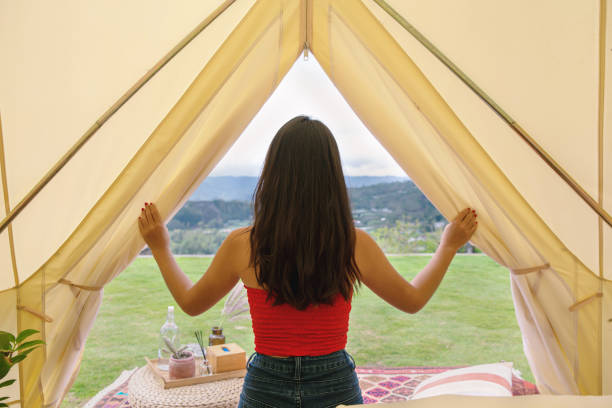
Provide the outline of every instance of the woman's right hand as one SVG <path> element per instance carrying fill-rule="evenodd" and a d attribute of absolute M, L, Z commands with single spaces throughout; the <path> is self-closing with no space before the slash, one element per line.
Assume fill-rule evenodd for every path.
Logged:
<path fill-rule="evenodd" d="M 476 220 L 477 215 L 475 211 L 469 208 L 466 208 L 459 213 L 444 229 L 441 239 L 440 246 L 451 248 L 455 252 L 468 242 L 475 231 L 478 223 Z"/>

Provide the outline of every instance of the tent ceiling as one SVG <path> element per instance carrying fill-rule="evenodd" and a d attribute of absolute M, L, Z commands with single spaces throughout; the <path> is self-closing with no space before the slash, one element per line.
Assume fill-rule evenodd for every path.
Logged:
<path fill-rule="evenodd" d="M 599 22 L 599 2 L 553 2 L 539 2 L 536 6 L 527 1 L 506 2 L 502 4 L 468 0 L 448 3 L 443 1 L 422 2 L 393 0 L 387 2 L 462 70 L 517 122 L 597 202 L 599 174 L 598 158 Z M 372 0 L 365 3 L 441 93 L 473 135 L 558 236 L 595 274 L 599 274 L 599 248 L 581 237 L 598 235 L 599 217 L 524 143 L 517 143 L 518 136 L 485 104 L 409 33 Z M 556 187 L 543 189 L 543 185 Z"/>
<path fill-rule="evenodd" d="M 535 3 L 527 0 L 507 2 L 492 2 L 485 0 L 444 1 L 437 0 L 427 2 L 391 0 L 387 2 L 410 22 L 482 88 L 520 124 L 593 197 L 597 197 L 597 139 L 599 48 L 599 1 L 580 2 L 548 0 Z M 394 27 L 391 31 L 404 47 L 408 35 L 401 27 Z M 370 10 L 387 24 L 388 17 L 382 17 L 381 9 L 372 2 L 366 2 Z M 562 147 L 574 143 L 578 137 L 580 141 L 580 154 Z"/>
<path fill-rule="evenodd" d="M 100 4 L 90 7 L 76 1 L 57 4 L 23 4 L 0 13 L 0 48 L 14 64 L 0 64 L 0 90 L 5 91 L 0 110 L 4 135 L 9 202 L 11 210 L 100 116 L 109 107 L 192 29 L 219 6 L 216 2 L 193 1 L 183 7 L 174 7 L 171 2 L 162 2 L 160 7 L 149 7 L 147 2 Z M 197 74 L 252 5 L 254 1 L 241 1 L 212 22 L 205 35 L 200 35 L 166 66 L 113 116 L 53 180 L 40 193 L 13 222 L 19 280 L 24 281 L 45 262 L 83 219 L 182 94 Z M 47 208 L 52 208 L 57 227 L 43 234 L 36 233 L 48 216 Z M 63 192 L 75 190 L 82 192 L 67 203 Z M 0 280 L 0 290 L 14 285 L 13 277 Z M 75 179 L 72 174 L 82 174 L 82 179 Z M 139 21 L 138 30 L 134 29 L 135 21 Z M 32 148 L 44 144 L 44 149 Z"/>

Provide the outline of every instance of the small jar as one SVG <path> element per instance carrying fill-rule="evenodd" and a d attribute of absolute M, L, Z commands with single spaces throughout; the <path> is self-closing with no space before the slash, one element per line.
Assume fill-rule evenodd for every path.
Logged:
<path fill-rule="evenodd" d="M 172 356 L 170 357 L 169 362 L 169 379 L 176 379 L 189 378 L 195 376 L 195 360 L 192 352 L 188 352 L 189 356 L 185 358 L 180 359 L 176 359 Z"/>
<path fill-rule="evenodd" d="M 209 337 L 209 346 L 211 346 L 221 344 L 225 344 L 225 335 L 224 337 L 222 330 L 224 330 L 220 327 L 214 326 L 216 327 L 212 327 L 212 333 Z"/>
<path fill-rule="evenodd" d="M 212 367 L 209 362 L 208 360 L 202 360 L 199 367 L 200 376 L 206 376 L 211 375 L 213 374 Z"/>

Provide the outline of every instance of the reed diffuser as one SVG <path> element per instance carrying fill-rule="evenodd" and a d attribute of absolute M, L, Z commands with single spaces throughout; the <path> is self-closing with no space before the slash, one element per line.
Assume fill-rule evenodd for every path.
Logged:
<path fill-rule="evenodd" d="M 205 375 L 209 375 L 212 374 L 210 366 L 207 359 L 206 353 L 204 347 L 202 332 L 201 330 L 195 330 L 194 334 L 201 349 L 203 358 L 203 361 L 201 366 L 203 372 L 205 369 L 206 373 L 202 372 L 202 375 L 207 374 Z"/>

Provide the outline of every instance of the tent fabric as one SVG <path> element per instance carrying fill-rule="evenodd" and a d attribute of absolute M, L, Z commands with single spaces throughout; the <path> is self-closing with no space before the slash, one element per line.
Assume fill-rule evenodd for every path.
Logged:
<path fill-rule="evenodd" d="M 231 146 L 301 53 L 305 43 L 358 116 L 446 218 L 468 205 L 478 210 L 480 223 L 473 243 L 511 271 L 511 289 L 526 354 L 540 391 L 552 394 L 612 394 L 612 230 L 499 117 L 372 0 L 349 2 L 325 0 L 237 0 L 133 97 L 85 145 L 0 236 L 0 327 L 4 330 L 38 329 L 46 343 L 10 372 L 8 378 L 18 379 L 8 392 L 16 407 L 57 407 L 77 374 L 84 344 L 102 300 L 103 287 L 135 258 L 144 245 L 134 221 L 144 201 L 155 201 L 166 219 L 173 215 Z M 605 1 L 564 2 L 519 0 L 494 5 L 484 0 L 414 2 L 394 0 L 387 2 L 418 29 L 502 106 L 608 213 L 612 213 L 612 180 L 608 177 L 612 155 L 609 106 L 611 65 L 605 63 L 610 52 L 612 15 Z M 178 5 L 165 0 L 85 4 L 75 0 L 60 4 L 0 3 L 0 49 L 7 64 L 0 64 L 0 113 L 3 147 L 3 202 L 0 213 L 3 218 L 115 100 L 187 33 L 222 3 L 190 1 Z"/>
<path fill-rule="evenodd" d="M 599 280 L 574 257 L 557 254 L 565 248 L 514 187 L 487 153 L 454 113 L 401 48 L 390 39 L 386 31 L 375 21 L 368 27 L 368 13 L 354 6 L 342 8 L 342 3 L 333 3 L 329 15 L 329 34 L 322 30 L 314 30 L 313 53 L 317 55 L 330 55 L 331 64 L 320 58 L 321 65 L 362 120 L 444 215 L 450 217 L 467 204 L 486 210 L 474 242 L 498 262 L 513 269 L 518 269 L 550 263 L 552 268 L 535 274 L 554 273 L 566 274 L 568 285 L 574 286 L 579 299 L 599 290 Z M 570 290 L 553 294 L 565 307 L 564 311 L 555 305 L 538 319 L 536 315 L 517 308 L 518 323 L 529 330 L 530 343 L 539 342 L 538 350 L 549 351 L 543 354 L 525 350 L 539 385 L 545 392 L 570 393 L 600 393 L 599 388 L 587 385 L 601 369 L 600 361 L 601 339 L 592 335 L 594 329 L 561 333 L 567 322 L 574 319 L 568 309 L 575 301 Z M 562 354 L 555 342 L 572 354 L 578 346 L 581 359 L 564 365 L 557 361 Z M 516 143 L 518 138 L 497 121 L 496 126 L 485 129 L 488 134 L 506 132 Z M 600 302 L 594 302 L 576 312 L 583 315 L 590 307 L 600 317 Z M 480 121 L 485 114 L 494 115 L 472 102 L 469 108 L 481 110 L 473 114 Z M 547 387 L 558 379 L 576 376 L 574 385 L 563 380 L 562 387 Z M 577 320 L 578 329 L 592 316 L 587 312 L 587 317 Z M 545 364 L 549 367 L 560 367 L 561 370 L 538 370 L 539 366 Z M 328 46 L 323 50 L 317 49 L 329 39 Z M 578 199 L 577 207 L 588 207 Z M 512 278 L 515 283 L 529 278 Z M 316 32 L 321 34 L 321 43 L 317 42 Z M 436 72 L 432 69 L 427 71 L 434 78 Z M 450 90 L 445 96 L 450 99 L 453 95 Z M 385 106 L 374 111 L 371 106 Z M 385 48 L 376 46 L 381 43 L 388 44 Z M 554 330 L 557 322 L 562 325 Z M 552 322 L 552 330 L 547 327 Z"/>

